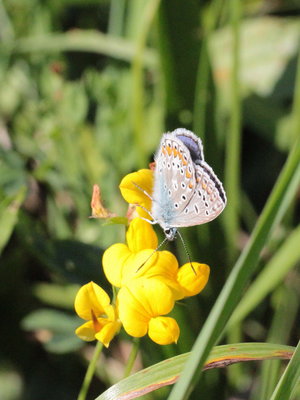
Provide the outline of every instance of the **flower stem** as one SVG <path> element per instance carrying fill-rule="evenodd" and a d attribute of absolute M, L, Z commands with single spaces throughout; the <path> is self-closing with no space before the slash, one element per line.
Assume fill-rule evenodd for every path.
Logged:
<path fill-rule="evenodd" d="M 83 381 L 77 400 L 85 400 L 86 398 L 87 393 L 90 386 L 91 381 L 95 371 L 98 359 L 101 353 L 103 347 L 102 343 L 98 341 L 96 346 L 94 352 L 93 356 L 90 362 Z"/>
<path fill-rule="evenodd" d="M 124 374 L 124 378 L 128 377 L 130 374 L 137 356 L 137 355 L 139 348 L 140 341 L 139 338 L 134 338 L 133 341 L 131 352 L 129 356 L 127 364 L 125 370 Z"/>

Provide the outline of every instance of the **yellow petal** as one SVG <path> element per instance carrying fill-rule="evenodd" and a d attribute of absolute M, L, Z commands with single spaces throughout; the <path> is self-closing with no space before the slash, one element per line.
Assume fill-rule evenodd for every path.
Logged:
<path fill-rule="evenodd" d="M 105 347 L 109 347 L 110 342 L 119 331 L 121 327 L 121 325 L 120 321 L 107 321 L 99 332 L 95 334 L 95 338 L 102 343 Z"/>
<path fill-rule="evenodd" d="M 181 286 L 183 291 L 183 297 L 187 297 L 195 295 L 201 292 L 201 291 L 205 286 L 207 282 L 209 277 L 210 270 L 209 265 L 192 262 L 194 270 L 192 268 L 190 263 L 186 263 L 179 269 L 178 274 L 178 282 Z"/>
<path fill-rule="evenodd" d="M 121 287 L 122 281 L 122 277 L 124 264 L 127 259 L 132 255 L 129 249 L 125 244 L 118 243 L 111 246 L 104 252 L 102 260 L 103 269 L 106 276 L 109 282 L 113 285 L 117 287 Z"/>
<path fill-rule="evenodd" d="M 138 188 L 135 184 L 146 191 L 150 195 L 152 194 L 153 182 L 153 172 L 149 169 L 142 169 L 138 171 L 127 175 L 121 180 L 120 186 L 120 190 L 123 197 L 128 203 L 133 204 L 138 204 L 150 211 L 151 209 L 151 200 L 143 191 Z M 142 213 L 144 217 L 149 218 L 151 217 L 145 212 L 143 210 L 142 212 L 138 211 L 141 216 Z"/>
<path fill-rule="evenodd" d="M 119 316 L 125 330 L 128 334 L 134 337 L 141 337 L 147 334 L 149 317 L 143 308 L 139 303 L 134 297 L 128 288 L 125 286 L 119 290 L 118 295 L 118 302 Z"/>
<path fill-rule="evenodd" d="M 150 223 L 145 221 L 140 218 L 134 218 L 131 222 L 127 232 L 126 237 L 127 243 L 130 250 L 135 253 L 145 249 L 156 249 L 158 244 L 157 237 Z"/>
<path fill-rule="evenodd" d="M 160 345 L 165 345 L 173 343 L 177 343 L 179 337 L 180 331 L 179 327 L 177 323 L 173 318 L 167 317 L 157 317 L 151 319 L 149 323 L 149 329 L 148 334 L 151 339 L 155 342 Z"/>
<path fill-rule="evenodd" d="M 149 270 L 151 270 L 156 264 L 158 257 L 159 252 L 153 252 L 152 248 L 147 250 L 142 250 L 137 253 L 133 253 L 129 256 L 124 264 L 122 272 L 122 286 L 127 284 L 133 279 L 139 278 L 143 276 L 147 276 Z"/>
<path fill-rule="evenodd" d="M 172 280 L 178 285 L 177 281 L 178 263 L 176 257 L 171 253 L 167 251 L 159 251 L 153 252 L 153 250 L 144 250 L 139 252 L 128 257 L 125 263 L 124 262 L 122 285 L 126 284 L 133 279 L 142 277 L 153 278 L 158 278 L 162 281 L 167 280 Z"/>
<path fill-rule="evenodd" d="M 86 320 L 91 320 L 92 318 L 91 309 L 97 317 L 102 315 L 106 313 L 106 309 L 110 303 L 110 299 L 106 292 L 98 285 L 91 281 L 91 282 L 81 287 L 77 293 L 74 304 L 76 313 L 82 318 Z"/>
<path fill-rule="evenodd" d="M 153 317 L 164 315 L 170 312 L 174 305 L 174 298 L 172 292 L 169 287 L 158 279 L 139 278 L 129 283 L 127 286 L 122 287 L 118 294 L 118 299 L 119 317 L 125 329 L 130 335 L 138 337 L 146 334 L 149 320 Z"/>
<path fill-rule="evenodd" d="M 176 258 L 171 252 L 167 251 L 158 251 L 154 254 L 157 254 L 157 260 L 150 265 L 152 266 L 148 265 L 147 273 L 146 271 L 145 274 L 148 278 L 153 277 L 159 277 L 173 280 L 177 280 L 178 267 L 178 263 Z"/>
<path fill-rule="evenodd" d="M 81 339 L 85 341 L 91 341 L 95 340 L 95 333 L 93 323 L 92 321 L 88 321 L 76 329 L 75 334 Z"/>

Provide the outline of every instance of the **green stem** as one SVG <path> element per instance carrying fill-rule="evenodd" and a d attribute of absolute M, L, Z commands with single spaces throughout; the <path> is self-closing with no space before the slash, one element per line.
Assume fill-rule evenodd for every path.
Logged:
<path fill-rule="evenodd" d="M 124 374 L 124 378 L 128 377 L 129 376 L 131 372 L 135 361 L 138 353 L 139 348 L 140 340 L 139 338 L 134 338 L 130 355 L 129 356 L 127 364 L 125 370 Z"/>
<path fill-rule="evenodd" d="M 108 27 L 108 33 L 115 36 L 122 36 L 123 26 L 124 16 L 126 9 L 126 7 L 125 0 L 112 0 L 110 6 L 109 22 Z"/>
<path fill-rule="evenodd" d="M 197 75 L 196 80 L 196 85 L 193 116 L 193 131 L 202 138 L 203 143 L 205 144 L 206 129 L 207 125 L 206 121 L 207 113 L 207 107 L 209 96 L 211 95 L 209 86 L 210 76 L 210 62 L 208 49 L 210 37 L 215 27 L 221 11 L 221 0 L 215 0 L 210 3 L 208 7 L 204 7 L 201 19 L 201 24 L 203 31 L 203 39 L 200 51 Z"/>
<path fill-rule="evenodd" d="M 240 0 L 231 0 L 230 5 L 232 37 L 233 44 L 232 55 L 231 86 L 230 126 L 226 142 L 227 147 L 226 152 L 225 185 L 228 199 L 228 203 L 225 216 L 225 225 L 227 233 L 228 249 L 229 262 L 232 262 L 236 253 L 236 243 L 238 228 L 239 202 L 240 196 L 239 184 L 240 178 L 240 156 L 241 112 L 239 80 L 240 60 L 240 28 L 241 6 Z"/>
<path fill-rule="evenodd" d="M 85 400 L 92 378 L 96 369 L 97 363 L 103 347 L 102 343 L 98 341 L 94 351 L 94 353 L 87 370 L 83 381 L 77 400 Z"/>
<path fill-rule="evenodd" d="M 144 14 L 142 17 L 141 31 L 139 32 L 135 55 L 132 64 L 133 89 L 132 90 L 132 119 L 135 142 L 136 149 L 138 149 L 138 164 L 141 168 L 144 164 L 146 160 L 143 131 L 144 119 L 143 115 L 144 109 L 144 95 L 143 72 L 144 63 L 143 62 L 143 57 L 146 46 L 147 38 L 161 0 L 151 0 L 146 5 Z"/>

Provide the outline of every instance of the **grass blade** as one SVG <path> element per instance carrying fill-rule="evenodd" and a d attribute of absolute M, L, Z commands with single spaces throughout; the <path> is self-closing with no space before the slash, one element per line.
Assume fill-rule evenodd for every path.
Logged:
<path fill-rule="evenodd" d="M 233 325 L 238 322 L 239 322 L 249 314 L 276 286 L 280 284 L 290 269 L 294 267 L 296 263 L 300 260 L 300 248 L 298 244 L 300 243 L 300 226 L 298 226 L 287 238 L 280 248 L 261 272 L 258 277 L 249 288 L 236 308 L 228 324 L 228 327 Z"/>
<path fill-rule="evenodd" d="M 27 37 L 17 40 L 2 48 L 9 50 L 13 50 L 14 53 L 41 52 L 77 51 L 86 52 L 91 52 L 104 55 L 118 59 L 131 62 L 135 55 L 135 47 L 133 43 L 128 40 L 99 32 L 91 30 L 77 30 L 64 33 L 54 33 L 46 35 Z M 157 65 L 157 58 L 154 50 L 145 48 L 142 55 L 143 63 L 145 66 L 152 67 Z"/>
<path fill-rule="evenodd" d="M 300 342 L 299 342 L 294 354 L 286 369 L 279 382 L 270 400 L 288 400 L 292 398 L 293 390 L 296 389 L 299 384 L 300 380 Z"/>
<path fill-rule="evenodd" d="M 177 379 L 190 353 L 185 353 L 180 355 L 163 361 L 138 372 L 114 385 L 99 396 L 95 400 L 110 400 L 133 399 L 167 385 L 173 384 Z M 274 344 L 262 343 L 239 343 L 229 345 L 217 346 L 212 350 L 204 367 L 204 370 L 214 368 L 220 368 L 234 363 L 258 360 L 277 359 L 291 359 L 293 352 L 293 347 Z"/>

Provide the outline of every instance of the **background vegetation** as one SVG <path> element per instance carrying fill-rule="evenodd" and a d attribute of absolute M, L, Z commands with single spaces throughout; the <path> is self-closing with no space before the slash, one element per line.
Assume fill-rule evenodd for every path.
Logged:
<path fill-rule="evenodd" d="M 201 295 L 178 305 L 174 313 L 181 326 L 181 336 L 177 345 L 160 347 L 143 338 L 138 369 L 190 350 L 239 255 L 244 248 L 288 156 L 299 135 L 300 73 L 296 79 L 299 42 L 300 8 L 297 0 L 198 1 L 162 0 L 0 0 L 0 246 L 1 250 L 0 283 L 1 337 L 0 364 L 0 396 L 1 400 L 30 399 L 74 399 L 78 393 L 92 348 L 75 337 L 74 330 L 80 323 L 73 311 L 74 296 L 80 285 L 93 280 L 110 291 L 101 270 L 101 254 L 111 244 L 124 240 L 124 225 L 103 226 L 98 220 L 89 219 L 92 184 L 99 183 L 107 207 L 121 216 L 126 214 L 126 206 L 119 193 L 118 184 L 124 175 L 150 163 L 162 133 L 181 126 L 194 130 L 204 141 L 206 159 L 223 181 L 228 197 L 228 206 L 221 217 L 210 224 L 182 230 L 193 259 L 211 265 L 210 283 Z M 295 181 L 283 218 L 263 244 L 263 251 L 244 298 L 235 310 L 221 343 L 247 342 L 268 342 L 296 345 L 299 335 L 299 261 L 300 257 L 299 194 Z M 202 376 L 193 398 L 238 399 L 269 399 L 285 363 L 271 362 L 238 365 L 222 370 L 207 371 Z M 121 378 L 131 340 L 123 333 L 104 354 L 90 393 L 91 400 Z M 184 263 L 186 256 L 179 241 L 171 248 Z M 148 396 L 154 399 L 165 399 L 169 390 L 165 388 Z"/>

